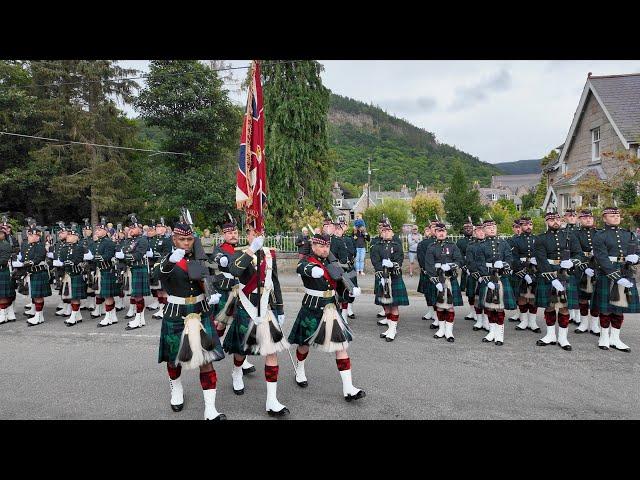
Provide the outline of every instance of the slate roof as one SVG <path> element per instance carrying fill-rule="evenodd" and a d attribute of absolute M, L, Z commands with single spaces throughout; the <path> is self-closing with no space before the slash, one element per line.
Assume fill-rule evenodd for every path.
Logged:
<path fill-rule="evenodd" d="M 570 185 L 574 185 L 582 179 L 586 175 L 590 173 L 595 173 L 600 180 L 605 180 L 608 178 L 600 165 L 594 165 L 580 170 L 566 177 L 564 177 L 556 181 L 553 185 L 554 187 L 558 187 Z"/>
<path fill-rule="evenodd" d="M 621 133 L 628 143 L 638 143 L 640 140 L 640 73 L 638 74 L 603 76 L 591 76 L 589 80 L 607 110 Z"/>

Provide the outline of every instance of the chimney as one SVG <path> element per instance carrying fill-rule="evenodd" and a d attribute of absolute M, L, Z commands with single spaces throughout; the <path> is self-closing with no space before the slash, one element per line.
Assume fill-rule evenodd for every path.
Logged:
<path fill-rule="evenodd" d="M 586 78 L 590 78 L 592 76 L 592 72 L 588 72 L 588 77 Z"/>

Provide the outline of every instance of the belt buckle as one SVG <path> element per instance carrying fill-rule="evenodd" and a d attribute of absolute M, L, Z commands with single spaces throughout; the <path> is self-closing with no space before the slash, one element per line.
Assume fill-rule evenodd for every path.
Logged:
<path fill-rule="evenodd" d="M 324 290 L 323 296 L 324 298 L 328 298 L 333 297 L 332 291 L 330 290 L 326 290 L 325 292 Z"/>
<path fill-rule="evenodd" d="M 185 298 L 185 304 L 190 305 L 195 304 L 196 302 L 196 297 L 192 296 L 190 296 Z"/>

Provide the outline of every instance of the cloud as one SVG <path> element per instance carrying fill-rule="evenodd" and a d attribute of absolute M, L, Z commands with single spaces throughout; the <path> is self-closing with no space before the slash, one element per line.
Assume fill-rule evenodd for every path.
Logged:
<path fill-rule="evenodd" d="M 422 96 L 423 97 L 411 98 L 399 98 L 382 100 L 378 102 L 379 106 L 392 114 L 401 116 L 405 114 L 422 113 L 428 113 L 436 109 L 437 105 L 437 101 L 434 97 Z"/>
<path fill-rule="evenodd" d="M 504 92 L 510 89 L 512 84 L 512 77 L 508 70 L 503 68 L 496 74 L 488 79 L 479 82 L 474 85 L 456 88 L 455 92 L 455 96 L 453 101 L 449 108 L 450 111 L 458 111 L 467 109 L 483 101 L 487 100 L 491 93 L 495 93 Z"/>

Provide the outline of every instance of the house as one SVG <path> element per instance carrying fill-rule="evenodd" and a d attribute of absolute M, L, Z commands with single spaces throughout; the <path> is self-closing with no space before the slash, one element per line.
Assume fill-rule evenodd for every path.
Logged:
<path fill-rule="evenodd" d="M 522 211 L 522 203 L 521 196 L 517 194 L 510 186 L 502 186 L 486 188 L 480 187 L 478 181 L 474 181 L 473 187 L 479 191 L 480 202 L 484 205 L 490 206 L 494 204 L 500 199 L 504 199 L 513 201 L 518 211 Z"/>
<path fill-rule="evenodd" d="M 514 195 L 521 196 L 531 192 L 534 192 L 541 179 L 542 173 L 535 173 L 533 174 L 496 175 L 491 177 L 491 188 L 498 188 L 507 187 L 512 191 Z"/>
<path fill-rule="evenodd" d="M 356 214 L 361 214 L 370 206 L 376 206 L 388 199 L 398 199 L 411 202 L 415 195 L 415 191 L 413 191 L 404 184 L 400 191 L 382 191 L 379 187 L 378 191 L 373 190 L 369 190 L 367 183 L 363 185 L 363 192 L 359 198 L 344 198 L 344 193 L 336 180 L 332 190 L 334 216 L 348 222 L 355 219 Z M 414 221 L 414 219 L 409 220 Z"/>
<path fill-rule="evenodd" d="M 555 207 L 561 214 L 568 208 L 582 206 L 582 199 L 578 191 L 578 184 L 589 175 L 594 175 L 602 181 L 613 178 L 627 167 L 625 162 L 608 155 L 620 152 L 638 156 L 640 139 L 640 74 L 593 76 L 589 73 L 576 111 L 564 143 L 556 149 L 560 152 L 557 160 L 546 166 L 543 172 L 547 177 L 547 192 L 543 205 L 543 212 Z"/>

